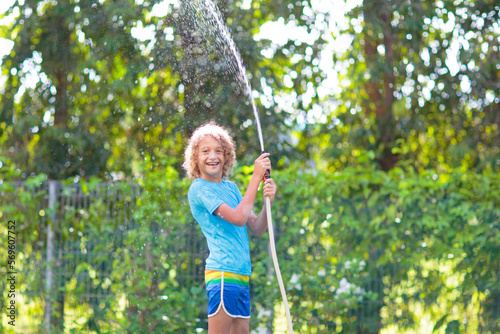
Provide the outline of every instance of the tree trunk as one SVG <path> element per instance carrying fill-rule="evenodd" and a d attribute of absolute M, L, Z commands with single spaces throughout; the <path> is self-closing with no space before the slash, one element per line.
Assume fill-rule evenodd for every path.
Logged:
<path fill-rule="evenodd" d="M 365 18 L 369 23 L 370 28 L 377 25 L 382 25 L 383 29 L 383 40 L 381 41 L 378 36 L 375 36 L 375 31 L 371 34 L 365 33 L 364 38 L 365 46 L 364 51 L 370 69 L 380 68 L 380 57 L 377 50 L 380 42 L 382 42 L 385 49 L 385 57 L 384 61 L 386 70 L 383 76 L 384 83 L 379 82 L 381 78 L 371 75 L 369 81 L 365 83 L 365 89 L 369 97 L 369 101 L 364 105 L 368 116 L 373 113 L 376 115 L 376 126 L 379 130 L 377 141 L 378 147 L 382 149 L 378 156 L 378 161 L 382 169 L 386 171 L 392 169 L 396 164 L 399 156 L 391 152 L 395 139 L 395 127 L 392 110 L 394 102 L 394 90 L 395 78 L 393 70 L 394 66 L 394 53 L 393 48 L 394 38 L 391 23 L 391 11 L 386 1 L 379 1 L 373 6 L 379 10 L 377 15 L 367 14 Z M 371 9 L 365 8 L 365 13 Z"/>

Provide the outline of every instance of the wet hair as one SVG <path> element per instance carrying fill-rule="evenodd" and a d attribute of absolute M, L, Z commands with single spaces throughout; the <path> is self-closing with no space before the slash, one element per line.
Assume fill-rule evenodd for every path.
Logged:
<path fill-rule="evenodd" d="M 186 172 L 189 179 L 193 180 L 200 177 L 201 173 L 198 164 L 198 156 L 199 146 L 202 140 L 208 136 L 210 136 L 219 141 L 224 151 L 224 164 L 222 178 L 228 178 L 232 174 L 234 166 L 236 162 L 235 146 L 232 138 L 228 132 L 224 127 L 218 125 L 214 122 L 210 122 L 198 127 L 193 133 L 187 144 L 184 154 L 184 162 L 182 166 Z"/>

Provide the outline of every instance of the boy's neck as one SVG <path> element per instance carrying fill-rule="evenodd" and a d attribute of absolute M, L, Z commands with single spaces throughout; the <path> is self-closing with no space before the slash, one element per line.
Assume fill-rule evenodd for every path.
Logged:
<path fill-rule="evenodd" d="M 206 181 L 216 183 L 222 183 L 222 177 L 212 177 L 209 175 L 201 175 L 200 178 Z"/>

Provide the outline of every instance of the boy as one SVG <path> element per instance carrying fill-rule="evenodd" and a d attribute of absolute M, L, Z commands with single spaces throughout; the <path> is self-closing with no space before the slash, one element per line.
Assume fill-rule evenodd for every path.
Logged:
<path fill-rule="evenodd" d="M 206 261 L 205 280 L 209 302 L 208 307 L 208 334 L 242 334 L 249 333 L 250 302 L 249 293 L 249 278 L 251 271 L 250 253 L 246 224 L 253 235 L 260 236 L 267 230 L 267 220 L 265 207 L 257 217 L 252 210 L 259 185 L 264 176 L 266 170 L 272 170 L 268 152 L 263 154 L 255 161 L 254 171 L 244 197 L 234 182 L 227 180 L 236 162 L 234 143 L 228 132 L 222 127 L 214 123 L 208 123 L 196 129 L 189 141 L 185 153 L 185 160 L 183 166 L 192 182 L 188 194 L 191 211 L 206 238 L 210 253 Z M 276 192 L 276 186 L 273 180 L 269 178 L 265 182 L 263 193 L 273 203 Z"/>

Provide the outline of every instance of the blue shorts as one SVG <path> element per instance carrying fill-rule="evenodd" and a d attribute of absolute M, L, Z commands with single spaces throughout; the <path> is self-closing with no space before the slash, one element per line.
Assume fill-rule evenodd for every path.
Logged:
<path fill-rule="evenodd" d="M 208 317 L 216 315 L 222 308 L 228 316 L 235 318 L 250 318 L 250 306 L 249 283 L 249 276 L 217 271 L 205 270 L 205 278 L 208 300 Z"/>

